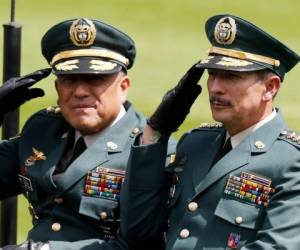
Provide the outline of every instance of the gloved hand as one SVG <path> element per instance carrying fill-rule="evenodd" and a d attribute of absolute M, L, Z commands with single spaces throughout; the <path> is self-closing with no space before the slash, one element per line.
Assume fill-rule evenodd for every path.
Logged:
<path fill-rule="evenodd" d="M 5 82 L 0 88 L 0 125 L 1 125 L 5 114 L 10 111 L 12 111 L 27 101 L 34 98 L 44 96 L 44 91 L 39 88 L 28 88 L 37 82 L 46 77 L 50 74 L 51 68 L 46 69 L 42 69 L 21 77 L 12 78 Z"/>
<path fill-rule="evenodd" d="M 162 101 L 150 118 L 147 120 L 147 124 L 153 129 L 159 132 L 162 136 L 167 137 L 173 132 L 177 130 L 180 125 L 182 124 L 190 110 L 191 107 L 197 97 L 201 92 L 202 89 L 200 85 L 197 84 L 201 77 L 205 69 L 197 68 L 197 62 L 186 73 L 175 87 L 167 92 L 164 96 Z"/>
<path fill-rule="evenodd" d="M 33 240 L 29 240 L 22 243 L 23 244 L 15 245 L 9 245 L 5 246 L 2 248 L 0 248 L 0 250 L 50 250 L 49 243 L 35 242 L 31 241 Z"/>

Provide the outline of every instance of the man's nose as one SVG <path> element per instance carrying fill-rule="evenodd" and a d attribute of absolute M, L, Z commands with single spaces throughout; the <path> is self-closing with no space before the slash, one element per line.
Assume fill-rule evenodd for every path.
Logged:
<path fill-rule="evenodd" d="M 209 92 L 216 93 L 223 92 L 223 87 L 221 86 L 223 86 L 221 81 L 219 77 L 218 76 L 214 76 L 214 77 L 208 79 L 208 88 Z"/>
<path fill-rule="evenodd" d="M 77 97 L 81 97 L 79 98 L 85 97 L 89 95 L 88 86 L 83 82 L 79 82 L 79 81 L 73 84 L 75 85 L 74 88 L 74 95 Z"/>

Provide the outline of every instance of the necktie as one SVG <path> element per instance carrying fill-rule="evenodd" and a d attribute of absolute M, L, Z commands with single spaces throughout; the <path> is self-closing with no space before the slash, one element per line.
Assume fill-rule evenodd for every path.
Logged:
<path fill-rule="evenodd" d="M 85 143 L 83 137 L 80 137 L 77 141 L 73 150 L 73 153 L 70 160 L 67 162 L 62 161 L 57 165 L 55 170 L 54 175 L 58 174 L 63 173 L 72 162 L 87 148 Z"/>
<path fill-rule="evenodd" d="M 67 168 L 80 154 L 84 153 L 83 152 L 87 147 L 85 143 L 84 138 L 81 136 L 77 141 L 74 148 L 72 156 L 70 160 L 67 165 Z"/>
<path fill-rule="evenodd" d="M 215 165 L 216 161 L 217 162 L 227 154 L 232 148 L 230 137 L 229 137 L 224 145 L 220 149 L 217 153 L 213 161 L 211 166 Z"/>

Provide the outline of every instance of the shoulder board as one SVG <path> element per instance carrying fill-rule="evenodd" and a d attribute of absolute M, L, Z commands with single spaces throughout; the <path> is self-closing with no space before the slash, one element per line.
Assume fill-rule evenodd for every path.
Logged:
<path fill-rule="evenodd" d="M 17 139 L 21 137 L 21 134 L 19 133 L 14 136 L 9 138 L 9 141 L 12 141 Z"/>
<path fill-rule="evenodd" d="M 281 132 L 279 136 L 279 139 L 283 140 L 295 146 L 300 148 L 300 135 L 293 131 L 284 131 L 286 130 L 282 131 Z"/>
<path fill-rule="evenodd" d="M 46 110 L 47 114 L 61 114 L 61 110 L 59 106 L 49 106 Z"/>

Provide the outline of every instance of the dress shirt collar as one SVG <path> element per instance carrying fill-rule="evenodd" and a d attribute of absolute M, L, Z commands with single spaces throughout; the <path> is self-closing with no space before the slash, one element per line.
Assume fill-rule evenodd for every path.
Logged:
<path fill-rule="evenodd" d="M 105 130 L 115 125 L 126 113 L 126 111 L 123 105 L 122 104 L 120 111 L 118 115 L 115 119 L 110 125 L 110 126 L 99 132 L 94 134 L 83 136 L 85 142 L 87 147 L 88 147 L 92 144 L 102 135 Z M 79 131 L 76 130 L 75 133 L 75 142 L 77 141 L 80 136 L 82 136 Z"/>
<path fill-rule="evenodd" d="M 262 120 L 248 128 L 244 130 L 233 136 L 231 136 L 231 140 L 232 148 L 234 148 L 240 144 L 247 136 L 261 127 L 265 124 L 273 119 L 276 115 L 276 111 L 277 110 L 273 109 L 272 113 Z M 227 140 L 230 136 L 227 130 L 226 134 L 226 138 L 225 143 Z"/>

